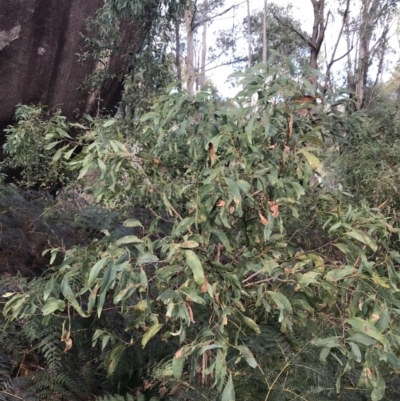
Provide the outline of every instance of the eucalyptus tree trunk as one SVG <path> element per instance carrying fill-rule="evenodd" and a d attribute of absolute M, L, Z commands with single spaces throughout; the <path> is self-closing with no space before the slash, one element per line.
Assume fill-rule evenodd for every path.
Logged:
<path fill-rule="evenodd" d="M 202 51 L 201 58 L 200 73 L 199 86 L 201 90 L 205 85 L 205 66 L 206 62 L 207 46 L 207 29 L 208 19 L 207 21 L 208 13 L 208 0 L 204 0 L 203 7 L 204 5 L 204 20 L 203 24 L 202 41 Z"/>
<path fill-rule="evenodd" d="M 194 53 L 193 34 L 194 34 L 192 26 L 193 19 L 191 9 L 191 0 L 186 0 L 185 10 L 184 14 L 185 18 L 186 31 L 187 37 L 187 55 L 186 59 L 187 73 L 187 88 L 190 95 L 194 95 Z"/>
<path fill-rule="evenodd" d="M 367 81 L 369 65 L 370 63 L 370 47 L 374 29 L 374 25 L 378 8 L 381 0 L 361 0 L 362 5 L 361 8 L 361 22 L 359 36 L 358 59 L 354 76 L 355 84 L 355 107 L 357 111 L 363 108 L 365 100 L 365 93 Z"/>
<path fill-rule="evenodd" d="M 325 0 L 311 0 L 313 7 L 314 18 L 312 34 L 310 41 L 309 39 L 310 53 L 310 66 L 314 69 L 318 69 L 318 56 L 320 52 L 324 38 L 325 34 L 326 26 L 326 22 L 324 16 Z M 316 91 L 317 89 L 317 78 L 314 74 L 310 76 L 310 81 Z"/>
<path fill-rule="evenodd" d="M 181 90 L 182 88 L 182 82 L 181 84 L 182 76 L 182 70 L 180 52 L 180 21 L 178 17 L 177 18 L 175 22 L 175 45 L 176 49 L 175 62 L 177 71 L 178 89 Z"/>
<path fill-rule="evenodd" d="M 248 50 L 248 67 L 250 68 L 252 64 L 252 58 L 251 35 L 251 30 L 250 11 L 250 0 L 247 0 L 247 30 Z"/>
<path fill-rule="evenodd" d="M 265 0 L 264 3 L 263 23 L 263 63 L 267 63 L 268 46 L 267 39 L 267 0 Z"/>

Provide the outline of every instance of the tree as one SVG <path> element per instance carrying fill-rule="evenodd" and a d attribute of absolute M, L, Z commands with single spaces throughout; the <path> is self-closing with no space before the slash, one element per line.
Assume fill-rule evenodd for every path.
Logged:
<path fill-rule="evenodd" d="M 363 108 L 365 104 L 365 96 L 369 69 L 375 56 L 380 54 L 380 59 L 378 62 L 378 75 L 382 69 L 383 61 L 387 40 L 387 36 L 397 3 L 395 0 L 380 1 L 376 0 L 362 0 L 360 5 L 359 18 L 358 23 L 354 22 L 357 28 L 357 35 L 358 49 L 356 58 L 349 67 L 348 84 L 349 89 L 353 91 L 355 95 L 355 109 L 359 110 Z M 347 30 L 347 35 L 350 36 L 350 29 L 348 25 Z M 371 43 L 375 35 L 375 43 Z"/>
<path fill-rule="evenodd" d="M 146 1 L 131 19 L 132 23 L 120 24 L 117 15 L 102 0 L 86 1 L 76 0 L 63 4 L 55 0 L 44 3 L 29 0 L 23 4 L 0 1 L 0 26 L 8 28 L 0 33 L 0 37 L 9 38 L 0 51 L 0 88 L 3 94 L 0 103 L 0 129 L 11 123 L 16 104 L 21 103 L 40 103 L 50 108 L 61 108 L 66 116 L 71 119 L 81 115 L 90 109 L 91 90 L 77 90 L 85 84 L 86 76 L 100 69 L 101 60 L 96 57 L 88 57 L 80 63 L 76 54 L 83 51 L 86 42 L 80 33 L 90 36 L 86 24 L 87 19 L 99 17 L 104 13 L 113 16 L 116 25 L 123 29 L 119 34 L 120 40 L 113 42 L 113 49 L 119 52 L 109 52 L 109 74 L 114 75 L 127 68 L 127 58 L 121 56 L 128 52 L 136 53 L 140 51 L 158 6 L 158 1 Z M 111 109 L 117 104 L 120 97 L 121 85 L 119 80 L 115 79 L 97 83 L 100 88 L 104 108 Z M 31 17 L 25 22 L 26 10 L 30 10 Z M 2 134 L 0 142 L 3 143 L 4 138 Z M 7 34 L 14 32 L 12 38 Z M 111 49 L 109 42 L 106 49 Z M 102 40 L 98 35 L 96 39 Z M 106 46 L 103 40 L 102 45 Z M 100 56 L 104 59 L 104 54 Z"/>

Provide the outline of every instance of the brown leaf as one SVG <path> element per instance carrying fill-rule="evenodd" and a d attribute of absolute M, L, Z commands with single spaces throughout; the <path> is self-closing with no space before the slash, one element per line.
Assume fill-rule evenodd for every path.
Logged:
<path fill-rule="evenodd" d="M 72 348 L 73 342 L 71 338 L 67 338 L 69 339 L 65 339 L 65 348 L 63 352 L 66 353 Z"/>
<path fill-rule="evenodd" d="M 153 162 L 158 165 L 161 163 L 159 159 L 155 157 L 153 157 Z"/>
<path fill-rule="evenodd" d="M 211 166 L 213 165 L 216 159 L 216 154 L 214 148 L 214 146 L 212 142 L 209 142 L 209 154 L 211 162 Z"/>
<path fill-rule="evenodd" d="M 276 144 L 269 146 L 269 149 L 275 149 L 277 145 L 278 144 Z"/>
<path fill-rule="evenodd" d="M 186 301 L 186 306 L 188 311 L 191 323 L 195 323 L 193 312 L 193 311 L 189 303 L 187 302 Z"/>
<path fill-rule="evenodd" d="M 236 207 L 232 206 L 228 209 L 229 214 L 234 214 L 235 212 L 235 208 Z"/>
<path fill-rule="evenodd" d="M 183 347 L 181 348 L 174 354 L 174 358 L 178 359 L 179 358 L 182 356 L 183 352 Z"/>
<path fill-rule="evenodd" d="M 276 202 L 272 201 L 268 201 L 272 214 L 273 217 L 275 218 L 279 216 L 279 206 Z"/>
<path fill-rule="evenodd" d="M 293 113 L 291 113 L 289 119 L 287 121 L 287 135 L 289 140 L 292 136 L 293 130 L 293 121 L 294 123 L 293 117 Z"/>
<path fill-rule="evenodd" d="M 159 389 L 159 394 L 161 398 L 165 396 L 166 395 L 168 391 L 166 386 L 164 386 Z"/>
<path fill-rule="evenodd" d="M 217 204 L 215 205 L 218 207 L 222 207 L 227 203 L 223 200 L 218 200 Z"/>
<path fill-rule="evenodd" d="M 265 226 L 270 223 L 268 221 L 261 213 L 262 212 L 259 212 L 259 216 L 262 224 Z"/>

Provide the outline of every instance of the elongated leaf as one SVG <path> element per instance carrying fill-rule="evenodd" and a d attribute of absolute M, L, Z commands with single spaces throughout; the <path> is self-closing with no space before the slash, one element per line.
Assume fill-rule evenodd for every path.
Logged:
<path fill-rule="evenodd" d="M 156 324 L 152 326 L 148 329 L 148 330 L 144 335 L 142 339 L 142 348 L 144 348 L 150 339 L 154 337 L 154 335 L 158 333 L 164 325 L 162 324 Z"/>
<path fill-rule="evenodd" d="M 345 268 L 341 269 L 337 269 L 329 271 L 326 275 L 326 280 L 331 281 L 338 281 L 352 274 L 358 270 L 353 267 L 354 266 L 346 266 Z"/>
<path fill-rule="evenodd" d="M 314 170 L 319 168 L 321 163 L 320 162 L 318 158 L 315 155 L 304 149 L 302 149 L 297 152 L 303 154 L 307 161 Z"/>
<path fill-rule="evenodd" d="M 185 250 L 184 253 L 185 251 L 186 260 L 189 266 L 193 273 L 195 282 L 199 285 L 203 284 L 205 279 L 204 274 L 204 272 L 200 261 L 198 257 L 193 251 L 189 250 Z"/>
<path fill-rule="evenodd" d="M 230 372 L 228 379 L 228 380 L 224 389 L 221 396 L 221 401 L 235 401 L 235 395 L 233 383 L 232 378 L 232 376 Z"/>
<path fill-rule="evenodd" d="M 139 243 L 144 242 L 136 236 L 134 235 L 130 235 L 121 238 L 116 241 L 116 245 L 120 245 L 134 243 Z"/>
<path fill-rule="evenodd" d="M 258 364 L 257 363 L 252 352 L 250 351 L 248 347 L 244 346 L 238 346 L 238 348 L 243 356 L 250 367 L 255 368 L 256 368 Z"/>
<path fill-rule="evenodd" d="M 267 293 L 271 296 L 278 307 L 280 309 L 286 310 L 289 314 L 293 314 L 292 306 L 291 306 L 290 302 L 286 297 L 286 296 L 281 293 L 272 291 L 267 291 Z"/>
<path fill-rule="evenodd" d="M 349 324 L 353 327 L 353 328 L 359 332 L 368 336 L 378 341 L 385 346 L 389 345 L 388 344 L 386 339 L 372 323 L 357 317 L 352 317 L 354 318 L 349 318 L 344 321 Z"/>
<path fill-rule="evenodd" d="M 62 300 L 58 300 L 53 298 L 49 298 L 46 302 L 44 306 L 42 308 L 42 313 L 43 315 L 47 315 L 52 313 L 57 310 L 63 311 L 65 308 L 65 302 Z"/>
<path fill-rule="evenodd" d="M 362 231 L 358 230 L 353 230 L 346 233 L 344 234 L 351 237 L 367 245 L 371 248 L 371 250 L 375 252 L 378 248 L 376 242 L 366 233 Z"/>
<path fill-rule="evenodd" d="M 122 354 L 125 349 L 125 345 L 121 344 L 115 346 L 107 355 L 105 363 L 107 367 L 107 372 L 108 376 L 111 376 L 114 372 L 117 366 Z"/>
<path fill-rule="evenodd" d="M 106 257 L 97 262 L 96 263 L 91 269 L 90 271 L 88 280 L 87 285 L 90 288 L 98 276 L 99 273 L 104 266 L 105 266 L 109 259 Z"/>

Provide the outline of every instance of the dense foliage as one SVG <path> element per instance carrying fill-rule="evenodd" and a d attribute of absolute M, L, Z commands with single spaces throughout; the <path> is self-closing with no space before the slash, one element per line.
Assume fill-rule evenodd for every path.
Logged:
<path fill-rule="evenodd" d="M 121 224 L 111 227 L 103 220 L 90 245 L 52 248 L 49 267 L 37 278 L 9 277 L 2 282 L 3 314 L 8 323 L 3 334 L 13 339 L 13 350 L 2 344 L 2 354 L 13 354 L 12 362 L 4 361 L 3 400 L 26 391 L 41 399 L 151 399 L 217 399 L 210 386 L 215 388 L 223 401 L 238 400 L 326 400 L 338 397 L 355 400 L 397 399 L 384 388 L 395 389 L 395 372 L 400 369 L 398 312 L 400 300 L 398 296 L 400 255 L 396 247 L 398 231 L 381 212 L 364 203 L 349 205 L 340 192 L 328 192 L 314 183 L 325 139 L 338 140 L 350 132 L 364 132 L 366 122 L 360 115 L 343 113 L 338 105 L 345 102 L 343 95 L 331 100 L 331 108 L 300 101 L 312 90 L 306 78 L 294 81 L 271 64 L 235 75 L 241 80 L 242 92 L 223 105 L 207 89 L 192 97 L 172 86 L 154 101 L 151 111 L 140 118 L 87 118 L 85 123 L 71 125 L 56 114 L 47 121 L 30 119 L 36 108 L 19 107 L 19 124 L 9 130 L 8 153 L 17 156 L 26 154 L 17 137 L 34 135 L 43 123 L 47 134 L 39 145 L 51 169 L 73 178 L 95 200 L 100 214 L 112 211 Z M 20 351 L 29 343 L 35 351 L 21 357 Z M 38 359 L 24 371 L 24 364 L 29 355 Z M 52 129 L 55 117 L 62 122 L 64 129 Z M 69 128 L 81 130 L 74 140 L 68 134 Z M 36 159 L 26 165 L 31 172 Z"/>

